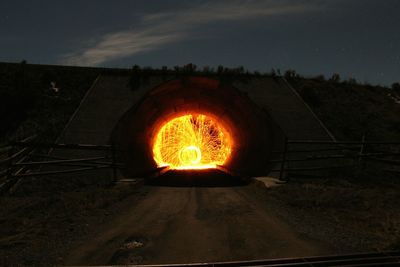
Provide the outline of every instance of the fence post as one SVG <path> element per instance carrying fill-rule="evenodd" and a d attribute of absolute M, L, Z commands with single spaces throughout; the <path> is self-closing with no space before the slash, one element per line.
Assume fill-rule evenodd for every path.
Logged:
<path fill-rule="evenodd" d="M 288 181 L 287 177 L 285 177 L 285 169 L 286 161 L 287 151 L 288 141 L 287 137 L 285 137 L 284 148 L 282 155 L 282 160 L 280 169 L 279 180 L 284 181 Z"/>
<path fill-rule="evenodd" d="M 362 167 L 363 161 L 362 157 L 364 153 L 365 148 L 365 144 L 366 134 L 364 133 L 362 137 L 361 145 L 360 146 L 360 150 L 358 154 L 356 168 L 356 174 L 357 178 L 359 178 L 361 174 L 362 170 Z"/>
<path fill-rule="evenodd" d="M 117 176 L 116 159 L 116 153 L 114 144 L 113 143 L 111 147 L 112 151 L 112 160 L 113 176 L 113 182 L 116 183 L 117 181 Z"/>
<path fill-rule="evenodd" d="M 14 144 L 12 144 L 10 149 L 8 151 L 8 156 L 7 173 L 7 180 L 8 182 L 11 178 L 13 169 L 13 161 L 12 157 L 14 154 Z"/>

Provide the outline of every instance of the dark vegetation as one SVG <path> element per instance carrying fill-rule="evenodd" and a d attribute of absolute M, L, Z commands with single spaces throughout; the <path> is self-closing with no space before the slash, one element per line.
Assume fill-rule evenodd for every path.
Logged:
<path fill-rule="evenodd" d="M 62 129 L 86 92 L 100 72 L 98 69 L 72 67 L 33 65 L 22 62 L 20 64 L 0 63 L 0 140 L 4 141 L 23 138 L 33 134 L 37 134 L 49 141 L 54 140 Z"/>
<path fill-rule="evenodd" d="M 252 77 L 262 76 L 262 74 L 258 72 L 250 72 L 246 70 L 241 66 L 234 68 L 230 68 L 220 65 L 216 68 L 205 66 L 201 69 L 194 64 L 190 63 L 182 66 L 175 66 L 171 69 L 164 65 L 161 69 L 154 69 L 150 67 L 146 67 L 142 68 L 138 65 L 134 65 L 130 70 L 126 70 L 125 75 L 127 72 L 130 76 L 130 87 L 134 90 L 138 89 L 142 85 L 148 83 L 150 75 L 158 75 L 162 76 L 164 80 L 175 78 L 179 78 L 184 79 L 189 76 L 204 76 L 219 79 L 222 85 L 225 84 L 230 84 L 238 80 L 245 82 Z M 263 75 L 272 75 L 268 73 Z"/>
<path fill-rule="evenodd" d="M 327 243 L 336 249 L 338 253 L 378 251 L 400 250 L 400 208 L 398 204 L 400 185 L 397 178 L 392 177 L 391 181 L 386 177 L 385 181 L 380 181 L 382 177 L 376 177 L 373 181 L 364 179 L 358 181 L 346 176 L 340 176 L 335 179 L 322 177 L 310 179 L 296 179 L 285 185 L 259 193 L 265 195 L 265 201 L 270 203 L 271 213 L 276 214 L 300 233 L 319 241 Z"/>
<path fill-rule="evenodd" d="M 122 212 L 121 206 L 138 202 L 146 195 L 146 189 L 128 185 L 104 186 L 93 185 L 77 186 L 72 190 L 65 190 L 65 183 L 70 183 L 70 177 L 66 175 L 62 177 L 50 177 L 46 176 L 38 178 L 26 179 L 13 193 L 0 197 L 0 266 L 48 266 L 61 265 L 66 251 L 70 250 L 98 226 Z"/>
<path fill-rule="evenodd" d="M 361 84 L 352 78 L 341 82 L 339 74 L 334 74 L 331 78 L 327 79 L 320 75 L 316 77 L 307 79 L 296 74 L 296 71 L 286 71 L 285 76 L 290 83 L 299 93 L 305 101 L 325 124 L 338 140 L 342 140 L 361 141 L 364 134 L 367 141 L 396 141 L 400 140 L 400 84 L 394 83 L 391 88 L 378 85 Z"/>

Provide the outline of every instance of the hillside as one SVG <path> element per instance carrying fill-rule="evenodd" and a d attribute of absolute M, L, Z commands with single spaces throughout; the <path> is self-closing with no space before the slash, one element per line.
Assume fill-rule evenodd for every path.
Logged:
<path fill-rule="evenodd" d="M 160 75 L 167 77 L 191 75 L 203 75 L 217 78 L 226 83 L 232 83 L 238 80 L 247 83 L 250 79 L 263 76 L 276 77 L 275 71 L 264 74 L 246 72 L 243 67 L 230 69 L 220 66 L 216 69 L 206 67 L 201 70 L 196 69 L 196 65 L 190 64 L 180 67 L 176 66 L 173 70 L 166 67 L 161 69 L 141 68 L 135 65 L 132 69 L 116 69 L 38 65 L 22 63 L 0 63 L 0 129 L 0 143 L 15 139 L 20 139 L 36 133 L 47 140 L 54 140 L 59 134 L 86 92 L 99 74 L 119 74 L 130 75 L 130 86 L 134 91 L 142 82 L 146 82 L 151 75 Z M 296 75 L 285 75 L 289 82 L 297 91 L 338 140 L 360 140 L 365 132 L 368 140 L 400 140 L 400 105 L 392 96 L 394 91 L 388 87 L 359 84 L 355 81 L 348 81 L 326 80 L 320 77 L 314 78 L 306 78 Z"/>
<path fill-rule="evenodd" d="M 101 70 L 92 68 L 67 67 L 59 66 L 33 65 L 23 62 L 19 64 L 5 63 L 0 63 L 0 141 L 19 139 L 37 133 L 48 140 L 54 140 L 66 123 L 87 90 L 99 74 Z"/>
<path fill-rule="evenodd" d="M 348 81 L 342 82 L 337 82 L 321 79 L 290 78 L 289 82 L 297 91 L 338 140 L 360 141 L 365 133 L 367 140 L 395 141 L 400 139 L 400 105 L 392 95 L 395 95 L 392 89 L 381 86 L 363 85 Z"/>

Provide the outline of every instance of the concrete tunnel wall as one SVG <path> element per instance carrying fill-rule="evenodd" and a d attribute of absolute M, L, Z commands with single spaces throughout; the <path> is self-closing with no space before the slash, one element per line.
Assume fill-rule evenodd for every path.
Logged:
<path fill-rule="evenodd" d="M 266 175 L 273 165 L 269 163 L 272 150 L 277 150 L 283 144 L 284 136 L 277 125 L 266 112 L 262 110 L 248 98 L 246 94 L 229 85 L 225 85 L 216 80 L 203 77 L 186 77 L 169 81 L 157 86 L 148 92 L 139 103 L 126 112 L 119 121 L 113 131 L 111 141 L 115 146 L 118 152 L 117 157 L 126 165 L 123 174 L 128 177 L 148 174 L 156 170 L 157 166 L 153 158 L 153 142 L 158 131 L 164 124 L 173 118 L 188 114 L 204 114 L 219 122 L 230 134 L 233 140 L 232 152 L 224 167 L 233 172 L 250 175 Z"/>

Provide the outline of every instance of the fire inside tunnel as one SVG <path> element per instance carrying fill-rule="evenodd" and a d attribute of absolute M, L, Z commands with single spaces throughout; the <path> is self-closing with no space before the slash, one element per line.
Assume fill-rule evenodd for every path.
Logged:
<path fill-rule="evenodd" d="M 161 167 L 167 166 L 171 169 L 205 169 L 221 167 L 232 172 L 251 175 L 266 174 L 272 166 L 269 161 L 271 157 L 271 152 L 281 146 L 284 137 L 278 127 L 267 113 L 259 107 L 244 93 L 238 90 L 233 86 L 214 79 L 202 77 L 185 77 L 164 82 L 148 91 L 139 102 L 124 114 L 117 124 L 112 133 L 111 140 L 118 152 L 119 160 L 125 164 L 124 176 L 149 175 Z"/>
<path fill-rule="evenodd" d="M 223 166 L 231 154 L 232 146 L 232 140 L 228 131 L 223 128 L 216 120 L 202 114 L 190 114 L 174 118 L 163 125 L 157 134 L 154 141 L 153 150 L 154 159 L 159 167 L 168 166 L 172 169 L 198 169 L 215 168 L 219 165 Z"/>

